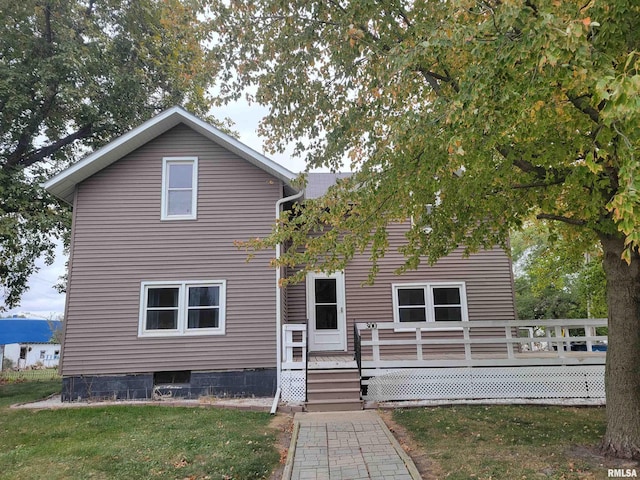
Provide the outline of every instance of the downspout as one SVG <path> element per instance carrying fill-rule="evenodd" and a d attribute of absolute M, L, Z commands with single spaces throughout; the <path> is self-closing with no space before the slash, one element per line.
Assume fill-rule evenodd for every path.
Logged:
<path fill-rule="evenodd" d="M 276 290 L 276 354 L 277 388 L 274 400 L 270 412 L 272 415 L 276 412 L 281 392 L 281 375 L 282 345 L 282 302 L 280 289 L 281 269 L 278 265 L 276 269 L 276 276 L 275 280 Z M 281 208 L 284 203 L 296 200 L 302 197 L 304 193 L 304 189 L 293 195 L 278 200 L 275 205 L 275 215 L 276 221 L 280 219 Z M 281 246 L 279 242 L 276 246 L 276 263 L 280 259 L 281 253 Z"/>

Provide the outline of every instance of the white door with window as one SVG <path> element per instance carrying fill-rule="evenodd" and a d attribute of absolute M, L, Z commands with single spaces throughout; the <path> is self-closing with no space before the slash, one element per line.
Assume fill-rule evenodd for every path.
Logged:
<path fill-rule="evenodd" d="M 316 273 L 309 273 L 307 277 L 307 312 L 309 335 L 309 351 L 347 351 L 345 299 L 345 288 L 343 271 L 330 274 Z"/>

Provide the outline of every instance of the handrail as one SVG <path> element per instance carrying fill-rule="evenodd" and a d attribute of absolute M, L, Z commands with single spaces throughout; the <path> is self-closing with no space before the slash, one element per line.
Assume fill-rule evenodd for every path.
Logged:
<path fill-rule="evenodd" d="M 309 401 L 308 400 L 308 377 L 309 377 L 308 373 L 309 354 L 309 350 L 307 347 L 305 358 L 304 357 L 305 362 L 304 369 L 305 373 L 304 377 L 305 381 L 305 402 Z M 304 336 L 305 334 L 305 345 L 309 345 L 309 330 L 306 326 L 310 324 L 308 318 L 305 325 Z"/>
<path fill-rule="evenodd" d="M 574 328 L 581 328 L 585 326 L 607 326 L 608 320 L 605 318 L 597 319 L 545 319 L 523 320 L 481 320 L 437 322 L 404 322 L 400 323 L 391 321 L 383 322 L 357 322 L 356 324 L 359 330 L 368 329 L 373 325 L 377 325 L 381 328 L 387 329 L 392 328 L 404 329 L 409 328 L 419 328 L 423 330 L 436 330 L 457 328 L 498 327 L 504 326 L 515 327 L 533 327 L 562 326 Z"/>
<path fill-rule="evenodd" d="M 361 368 L 361 337 L 356 324 L 354 322 L 354 357 L 357 363 L 358 369 L 360 372 Z"/>
<path fill-rule="evenodd" d="M 356 324 L 354 323 L 353 327 L 354 329 L 354 357 L 356 361 L 358 370 L 358 377 L 362 380 L 362 370 L 361 347 L 361 337 Z M 362 382 L 360 380 L 359 384 L 360 388 L 360 395 L 362 399 L 363 393 L 364 395 Z"/>
<path fill-rule="evenodd" d="M 579 364 L 604 363 L 606 347 L 596 348 L 596 342 L 607 343 L 607 335 L 596 335 L 596 328 L 607 325 L 607 319 L 554 319 L 550 320 L 490 320 L 454 322 L 413 322 L 409 323 L 383 322 L 356 322 L 354 331 L 358 344 L 361 368 L 398 368 L 403 365 L 409 367 L 436 366 L 477 366 L 488 365 L 495 359 L 496 364 L 509 365 L 558 364 Z M 423 346 L 439 346 L 438 354 L 423 353 Z M 519 331 L 527 331 L 527 337 L 518 336 Z M 584 330 L 584 334 L 577 334 L 575 330 Z"/>

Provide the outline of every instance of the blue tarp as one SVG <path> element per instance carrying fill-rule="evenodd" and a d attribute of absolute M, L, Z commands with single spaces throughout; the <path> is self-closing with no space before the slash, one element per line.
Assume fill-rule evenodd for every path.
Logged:
<path fill-rule="evenodd" d="M 53 331 L 62 328 L 62 322 L 58 321 L 51 321 L 36 319 L 8 318 L 0 318 L 0 345 L 19 343 L 46 343 L 50 341 L 53 335 Z"/>

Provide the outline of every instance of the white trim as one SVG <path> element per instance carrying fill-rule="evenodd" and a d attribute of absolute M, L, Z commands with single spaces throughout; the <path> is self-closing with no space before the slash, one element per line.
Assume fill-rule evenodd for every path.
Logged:
<path fill-rule="evenodd" d="M 393 331 L 414 331 L 414 328 L 400 327 L 403 323 L 399 319 L 398 289 L 421 288 L 425 289 L 426 315 L 426 322 L 432 324 L 439 323 L 435 321 L 435 307 L 433 303 L 433 288 L 439 288 L 458 287 L 460 291 L 460 302 L 462 321 L 464 322 L 469 321 L 467 304 L 466 285 L 464 281 L 451 281 L 441 282 L 438 281 L 434 282 L 393 283 L 391 286 L 392 290 L 393 322 L 398 326 Z M 462 330 L 461 327 L 445 327 L 441 328 L 429 328 L 429 331 L 451 331 Z"/>
<path fill-rule="evenodd" d="M 142 281 L 140 293 L 139 325 L 138 334 L 139 337 L 163 337 L 186 336 L 217 335 L 224 335 L 226 324 L 226 280 L 190 280 L 186 281 Z M 146 330 L 146 307 L 147 297 L 146 293 L 149 287 L 173 287 L 179 289 L 178 298 L 178 313 L 177 328 L 169 330 Z M 187 325 L 188 299 L 188 288 L 193 287 L 203 287 L 205 286 L 214 286 L 219 287 L 219 326 L 216 328 L 207 328 L 189 329 Z"/>
<path fill-rule="evenodd" d="M 347 351 L 346 299 L 345 282 L 344 272 L 340 271 L 329 274 L 318 272 L 308 272 L 306 279 L 306 296 L 309 342 L 308 349 L 311 351 Z M 315 306 L 315 285 L 314 281 L 316 278 L 325 279 L 336 279 L 337 330 L 333 332 L 319 331 L 315 329 L 315 313 L 313 309 Z M 323 346 L 321 342 L 315 343 L 323 336 L 328 337 L 333 334 L 337 337 L 337 341 L 327 343 Z"/>
<path fill-rule="evenodd" d="M 186 156 L 184 157 L 163 157 L 162 162 L 162 180 L 161 203 L 161 221 L 187 220 L 193 220 L 197 219 L 198 176 L 198 157 L 192 157 Z M 173 164 L 182 164 L 192 164 L 191 210 L 191 214 L 185 215 L 168 215 L 169 166 Z"/>
<path fill-rule="evenodd" d="M 101 170 L 177 125 L 182 123 L 225 148 L 235 153 L 259 168 L 290 185 L 297 175 L 277 163 L 254 150 L 178 106 L 175 106 L 164 111 L 130 131 L 117 138 L 100 149 L 94 152 L 44 183 L 43 187 L 52 194 L 67 202 L 72 203 L 76 185 Z"/>

